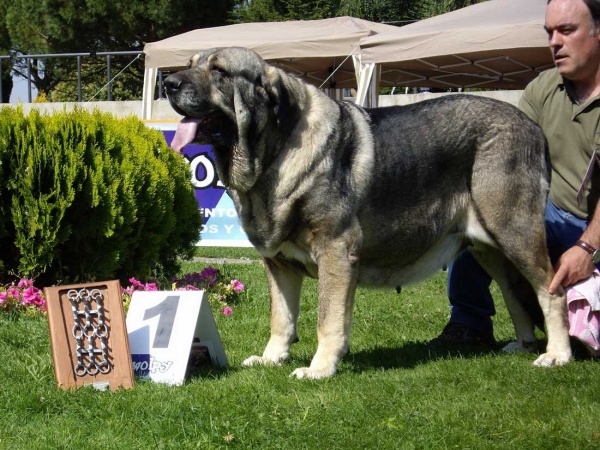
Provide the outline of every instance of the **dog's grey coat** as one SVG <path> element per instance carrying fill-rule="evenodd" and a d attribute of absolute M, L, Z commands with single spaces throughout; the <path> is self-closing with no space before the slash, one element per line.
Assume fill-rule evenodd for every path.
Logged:
<path fill-rule="evenodd" d="M 170 104 L 195 127 L 193 140 L 212 143 L 219 177 L 228 188 L 248 237 L 265 259 L 271 295 L 271 338 L 262 357 L 250 357 L 245 363 L 279 363 L 288 358 L 291 344 L 297 340 L 296 326 L 303 276 L 319 277 L 319 348 L 309 368 L 296 369 L 294 376 L 318 378 L 333 374 L 341 357 L 347 352 L 355 284 L 396 287 L 425 278 L 444 267 L 467 246 L 500 285 L 517 332 L 517 342 L 510 348 L 527 351 L 535 341 L 531 319 L 521 305 L 529 293 L 536 292 L 544 313 L 549 337 L 547 352 L 536 360 L 537 365 L 560 365 L 570 360 L 564 291 L 551 296 L 546 289 L 553 275 L 545 244 L 544 211 L 550 176 L 546 142 L 540 129 L 523 114 L 509 104 L 475 96 L 453 95 L 408 106 L 365 110 L 350 103 L 333 101 L 315 88 L 267 64 L 254 53 L 242 48 L 204 50 L 193 58 L 188 69 L 166 78 Z"/>

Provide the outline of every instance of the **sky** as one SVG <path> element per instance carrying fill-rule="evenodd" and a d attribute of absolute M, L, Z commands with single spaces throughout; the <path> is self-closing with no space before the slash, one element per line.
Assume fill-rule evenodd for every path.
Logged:
<path fill-rule="evenodd" d="M 27 103 L 28 99 L 27 95 L 27 89 L 28 87 L 26 78 L 17 77 L 13 77 L 13 82 L 14 84 L 10 99 L 10 103 Z M 32 83 L 32 93 L 31 98 L 33 102 L 37 94 L 37 90 L 35 88 Z"/>

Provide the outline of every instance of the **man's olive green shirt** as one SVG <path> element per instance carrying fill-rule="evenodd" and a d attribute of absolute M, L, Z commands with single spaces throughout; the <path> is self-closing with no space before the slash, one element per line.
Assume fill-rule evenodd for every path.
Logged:
<path fill-rule="evenodd" d="M 549 198 L 557 207 L 585 220 L 590 220 L 600 198 L 600 164 L 595 161 L 591 179 L 587 182 L 581 205 L 577 201 L 577 194 L 586 175 L 594 150 L 600 155 L 600 96 L 593 97 L 581 105 L 577 103 L 573 88 L 569 81 L 562 78 L 555 68 L 542 73 L 527 86 L 519 102 L 519 108 L 541 127 L 548 141 L 552 173 Z"/>

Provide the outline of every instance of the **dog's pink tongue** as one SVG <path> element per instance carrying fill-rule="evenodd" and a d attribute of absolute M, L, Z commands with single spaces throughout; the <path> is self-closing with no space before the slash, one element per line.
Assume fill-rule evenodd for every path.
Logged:
<path fill-rule="evenodd" d="M 184 117 L 180 122 L 177 127 L 176 132 L 171 144 L 171 148 L 177 152 L 181 153 L 184 146 L 192 142 L 196 134 L 199 122 L 200 120 L 188 117 Z"/>

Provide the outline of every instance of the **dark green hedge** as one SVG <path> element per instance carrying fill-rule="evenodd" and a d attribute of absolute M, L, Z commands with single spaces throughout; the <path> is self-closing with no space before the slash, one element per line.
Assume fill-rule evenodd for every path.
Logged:
<path fill-rule="evenodd" d="M 39 277 L 46 283 L 77 282 L 118 278 L 124 281 L 133 276 L 142 280 L 155 275 L 170 277 L 179 269 L 178 260 L 192 257 L 199 236 L 201 218 L 190 181 L 190 169 L 183 159 L 168 148 L 160 131 L 149 129 L 138 118 L 118 119 L 109 114 L 96 111 L 92 113 L 83 110 L 43 115 L 34 110 L 26 117 L 21 110 L 3 106 L 0 110 L 0 279 L 4 281 L 14 274 Z"/>

